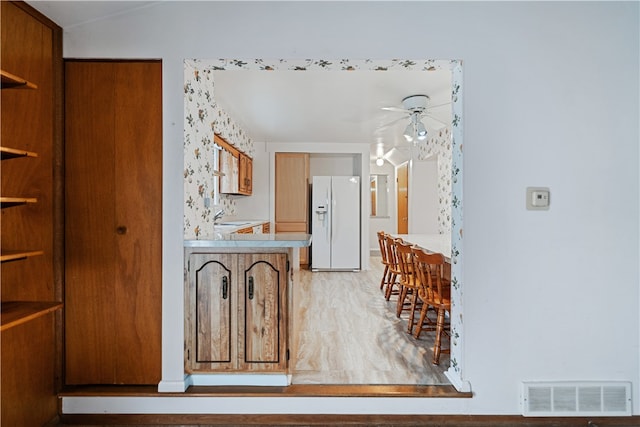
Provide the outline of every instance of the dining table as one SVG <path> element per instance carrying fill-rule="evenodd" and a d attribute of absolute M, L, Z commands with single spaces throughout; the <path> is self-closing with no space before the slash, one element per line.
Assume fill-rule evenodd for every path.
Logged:
<path fill-rule="evenodd" d="M 451 263 L 451 236 L 448 234 L 396 234 L 392 237 L 402 238 L 406 242 L 416 245 L 428 252 L 443 254 L 447 263 Z"/>

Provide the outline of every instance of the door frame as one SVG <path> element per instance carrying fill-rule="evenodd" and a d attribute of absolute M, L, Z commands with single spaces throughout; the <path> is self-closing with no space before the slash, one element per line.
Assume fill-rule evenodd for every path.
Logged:
<path fill-rule="evenodd" d="M 465 362 L 463 313 L 464 309 L 463 292 L 463 141 L 463 74 L 462 59 L 443 60 L 423 59 L 367 59 L 355 60 L 343 59 L 339 60 L 313 59 L 277 59 L 273 60 L 263 59 L 248 60 L 227 58 L 208 60 L 185 60 L 185 77 L 185 83 L 192 78 L 194 69 L 204 72 L 227 70 L 260 70 L 272 72 L 295 70 L 302 72 L 306 70 L 321 71 L 346 71 L 350 73 L 364 71 L 386 72 L 391 71 L 397 72 L 421 70 L 425 72 L 425 79 L 429 70 L 446 69 L 451 71 L 451 96 L 452 104 L 451 141 L 452 151 L 451 228 L 452 290 L 451 335 L 451 365 L 445 373 L 456 389 L 462 392 L 471 391 L 470 383 L 464 379 L 464 368 Z M 186 212 L 191 190 L 187 181 L 185 199 L 185 208 Z M 185 142 L 191 137 L 189 126 L 185 126 Z M 180 341 L 168 336 L 163 336 L 166 342 Z M 185 109 L 185 124 L 188 124 L 188 115 Z M 368 172 L 368 168 L 364 168 L 363 173 Z M 216 105 L 213 99 L 209 104 Z"/>

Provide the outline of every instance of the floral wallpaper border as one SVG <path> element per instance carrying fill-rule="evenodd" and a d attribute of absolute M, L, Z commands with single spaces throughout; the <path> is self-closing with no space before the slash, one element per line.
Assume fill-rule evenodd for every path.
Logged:
<path fill-rule="evenodd" d="M 212 152 L 212 128 L 229 136 L 229 142 L 248 152 L 253 151 L 253 143 L 228 115 L 215 106 L 212 71 L 227 70 L 258 70 L 273 71 L 277 70 L 380 71 L 425 70 L 448 69 L 452 71 L 452 107 L 453 117 L 450 130 L 451 146 L 451 239 L 452 255 L 451 364 L 446 374 L 458 391 L 470 391 L 470 385 L 463 376 L 464 358 L 463 344 L 464 332 L 463 312 L 464 302 L 462 267 L 463 261 L 463 196 L 462 192 L 463 168 L 462 60 L 372 59 L 353 60 L 345 59 L 332 60 L 320 59 L 278 59 L 274 60 L 256 59 L 252 60 L 234 59 L 200 60 L 185 60 L 185 131 L 184 137 L 185 167 L 185 236 L 196 230 L 203 231 L 209 224 L 212 228 L 211 211 L 204 209 L 198 199 L 212 193 L 214 183 L 206 175 L 211 166 Z M 232 210 L 234 206 L 232 199 L 220 202 Z"/>

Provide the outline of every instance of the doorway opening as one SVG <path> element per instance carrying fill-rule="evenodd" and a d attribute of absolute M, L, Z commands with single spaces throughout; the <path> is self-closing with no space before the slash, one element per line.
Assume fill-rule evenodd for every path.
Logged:
<path fill-rule="evenodd" d="M 462 215 L 463 209 L 462 174 L 462 61 L 456 60 L 299 60 L 268 60 L 260 59 L 249 61 L 233 59 L 221 60 L 197 60 L 189 61 L 191 66 L 202 72 L 251 70 L 275 73 L 282 71 L 294 71 L 309 72 L 318 74 L 339 71 L 346 74 L 371 72 L 380 73 L 396 73 L 402 80 L 402 72 L 424 72 L 424 80 L 428 81 L 430 72 L 440 70 L 449 70 L 451 74 L 451 147 L 452 153 L 451 176 L 451 238 L 452 280 L 451 345 L 451 360 L 446 376 L 458 391 L 470 391 L 470 386 L 464 378 L 464 355 L 463 346 L 464 342 L 463 303 L 462 297 L 463 293 L 463 228 Z M 205 102 L 216 104 L 215 92 L 201 95 L 210 98 Z M 185 218 L 185 222 L 197 227 L 198 218 Z M 368 176 L 369 168 L 367 164 L 362 171 L 362 176 Z M 185 194 L 185 199 L 189 200 L 189 194 Z M 186 185 L 185 191 L 190 192 Z"/>

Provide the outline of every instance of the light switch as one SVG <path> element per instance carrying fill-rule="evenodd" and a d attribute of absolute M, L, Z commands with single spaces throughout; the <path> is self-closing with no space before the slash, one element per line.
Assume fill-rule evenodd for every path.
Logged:
<path fill-rule="evenodd" d="M 549 188 L 543 187 L 527 187 L 526 196 L 526 206 L 528 210 L 548 210 L 550 203 L 550 192 Z"/>

